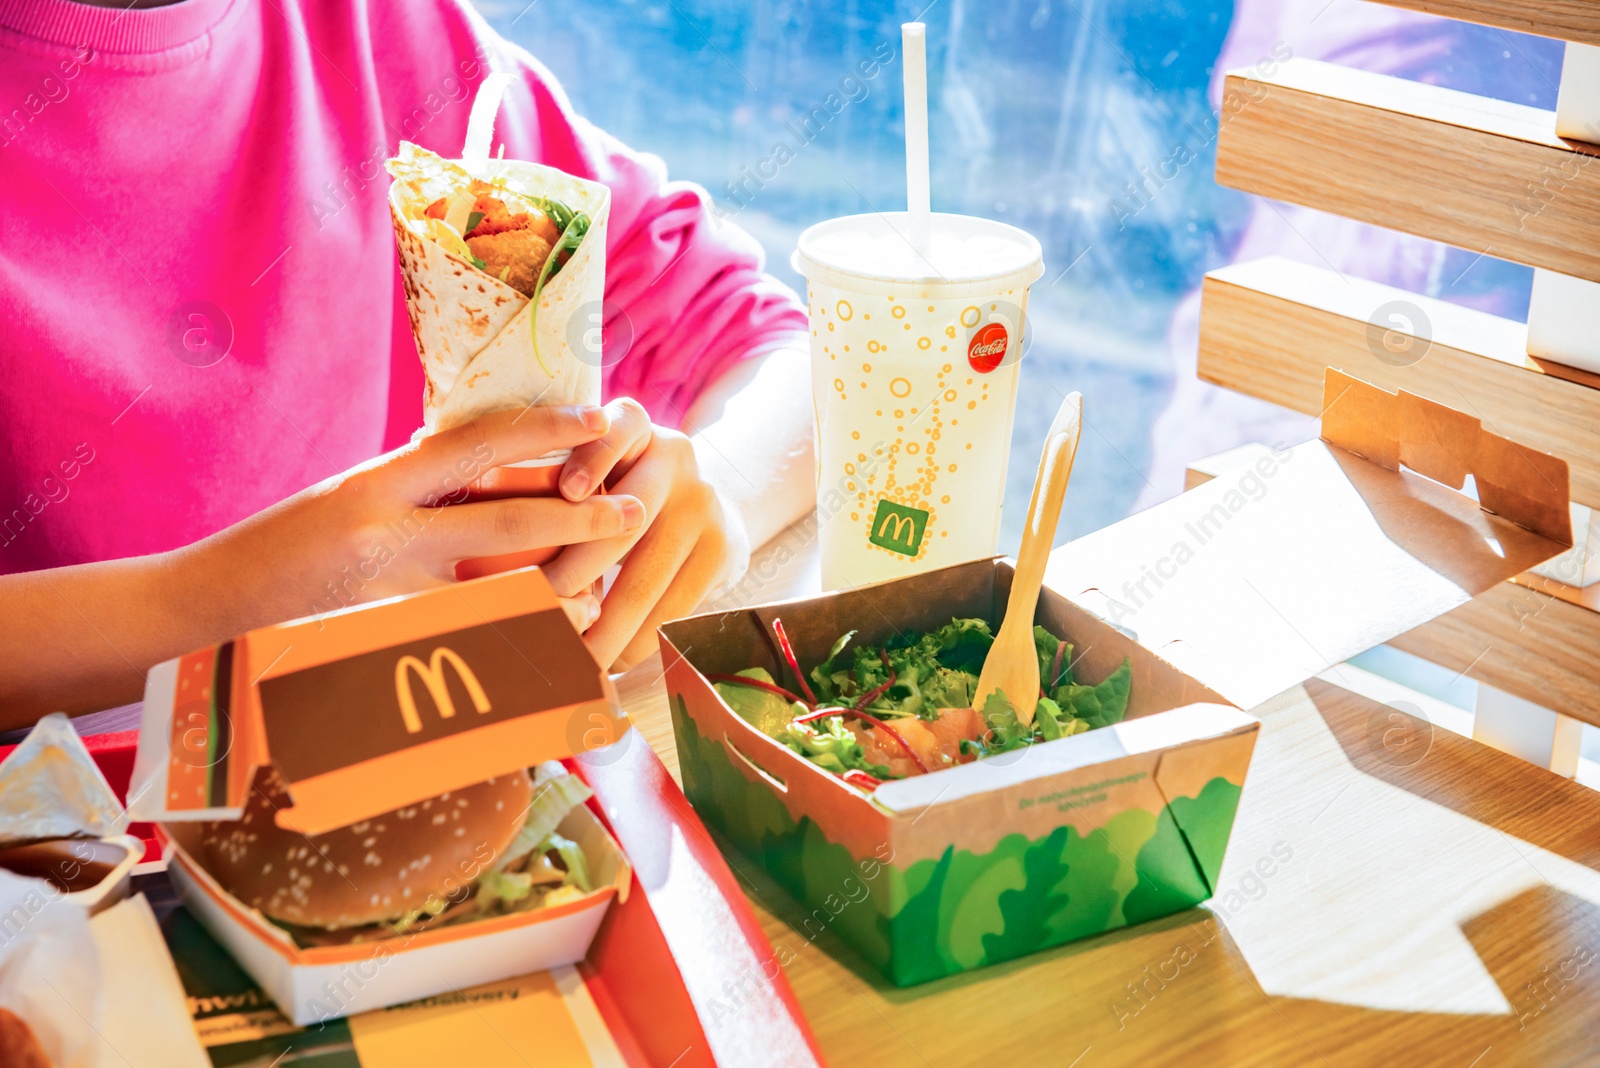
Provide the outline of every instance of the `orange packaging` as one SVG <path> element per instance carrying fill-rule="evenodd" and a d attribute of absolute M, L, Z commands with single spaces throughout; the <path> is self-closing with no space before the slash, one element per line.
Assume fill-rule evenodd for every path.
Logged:
<path fill-rule="evenodd" d="M 568 904 L 423 931 L 412 936 L 332 947 L 301 948 L 281 929 L 222 889 L 194 858 L 200 821 L 239 819 L 257 767 L 274 765 L 293 801 L 278 813 L 278 825 L 312 836 L 491 778 L 573 755 L 619 737 L 629 727 L 610 679 L 592 657 L 538 568 L 528 568 L 260 629 L 156 666 L 148 675 L 138 752 L 129 792 L 134 819 L 155 821 L 172 850 L 172 877 L 192 911 L 298 1024 L 353 1013 L 581 960 L 610 903 L 630 885 L 631 867 L 606 829 L 585 806 L 569 813 L 560 831 L 582 845 L 594 876 L 594 891 Z"/>

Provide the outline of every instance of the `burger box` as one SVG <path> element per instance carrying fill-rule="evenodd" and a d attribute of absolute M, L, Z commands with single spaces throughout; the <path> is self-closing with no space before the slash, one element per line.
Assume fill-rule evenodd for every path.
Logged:
<path fill-rule="evenodd" d="M 130 786 L 132 816 L 154 822 L 171 851 L 169 872 L 187 906 L 296 1023 L 320 1021 L 578 961 L 585 955 L 609 905 L 631 885 L 631 867 L 611 835 L 587 806 L 571 811 L 558 830 L 583 846 L 596 889 L 577 901 L 385 939 L 337 946 L 300 947 L 279 927 L 223 889 L 198 860 L 202 821 L 239 819 L 257 767 L 274 764 L 294 803 L 278 812 L 278 825 L 311 836 L 549 760 L 567 757 L 597 739 L 614 740 L 628 728 L 613 686 L 568 620 L 547 580 L 533 567 L 264 628 L 159 665 L 148 674 L 137 756 Z"/>
<path fill-rule="evenodd" d="M 1329 369 L 1321 436 L 1069 544 L 1054 554 L 1034 620 L 1071 643 L 1075 678 L 1095 684 L 1128 659 L 1133 679 L 1123 723 L 883 785 L 868 797 L 753 727 L 723 703 L 706 675 L 761 666 L 782 682 L 789 674 L 769 635 L 779 616 L 805 671 L 826 657 L 834 640 L 850 628 L 867 644 L 969 615 L 999 621 L 1013 571 L 1004 560 L 977 561 L 821 596 L 673 621 L 659 630 L 684 791 L 702 816 L 811 909 L 801 929 L 812 940 L 830 928 L 897 986 L 916 984 L 1189 908 L 1212 897 L 1259 727 L 1247 709 L 1374 645 L 1428 621 L 1571 545 L 1565 463 L 1484 431 L 1476 419 L 1409 394 L 1391 394 Z M 1459 490 L 1470 473 L 1482 505 Z"/>
<path fill-rule="evenodd" d="M 269 1065 L 288 1055 L 345 1068 L 406 1068 L 418 1064 L 505 1064 L 507 1040 L 534 1063 L 616 1065 L 619 1059 L 630 1068 L 693 1068 L 819 1065 L 820 1055 L 775 953 L 729 867 L 651 747 L 633 730 L 612 747 L 570 761 L 571 770 L 591 783 L 600 816 L 635 861 L 633 893 L 613 903 L 585 959 L 575 967 L 455 990 L 443 996 L 303 1027 L 295 1026 L 177 902 L 164 876 L 142 885 L 161 921 L 202 1042 L 217 1065 Z M 561 1053 L 555 1032 L 570 1032 L 573 1024 L 581 1032 L 591 1060 Z M 549 1005 L 552 981 L 567 1008 Z M 540 1046 L 533 1047 L 514 1038 L 536 1032 Z M 449 1055 L 426 1056 L 446 1044 Z"/>

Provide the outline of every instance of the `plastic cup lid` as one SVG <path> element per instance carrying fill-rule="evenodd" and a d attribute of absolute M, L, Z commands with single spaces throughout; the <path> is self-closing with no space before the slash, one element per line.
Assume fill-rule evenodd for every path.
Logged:
<path fill-rule="evenodd" d="M 933 213 L 930 224 L 930 248 L 925 256 L 914 247 L 908 236 L 908 215 L 902 211 L 841 217 L 814 225 L 801 234 L 791 262 L 810 281 L 849 290 L 890 295 L 898 292 L 930 298 L 1000 292 L 1033 284 L 1044 272 L 1041 245 L 1031 234 L 1007 224 L 971 216 Z"/>

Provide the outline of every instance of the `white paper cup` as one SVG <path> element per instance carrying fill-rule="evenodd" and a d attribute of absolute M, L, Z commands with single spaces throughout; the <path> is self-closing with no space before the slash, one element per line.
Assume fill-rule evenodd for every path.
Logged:
<path fill-rule="evenodd" d="M 1036 239 L 1012 226 L 968 216 L 934 214 L 930 252 L 920 256 L 908 240 L 905 213 L 848 216 L 819 224 L 802 233 L 791 263 L 806 276 L 811 330 L 822 582 L 825 589 L 846 588 L 993 555 L 997 547 L 1029 288 L 1043 273 L 1042 252 Z"/>

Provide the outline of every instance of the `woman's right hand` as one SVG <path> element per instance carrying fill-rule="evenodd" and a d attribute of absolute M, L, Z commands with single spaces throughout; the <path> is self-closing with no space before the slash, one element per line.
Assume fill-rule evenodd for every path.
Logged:
<path fill-rule="evenodd" d="M 489 469 L 595 441 L 609 430 L 608 414 L 600 407 L 557 406 L 507 410 L 411 443 L 311 487 L 203 541 L 171 554 L 173 568 L 209 576 L 213 597 L 195 610 L 216 613 L 211 630 L 217 640 L 257 626 L 336 610 L 348 606 L 453 582 L 456 563 L 464 559 L 619 537 L 641 526 L 646 515 L 642 501 L 627 494 L 593 496 L 574 504 L 558 496 L 463 503 L 469 484 Z M 587 592 L 562 601 L 575 625 L 584 630 L 599 614 L 599 602 Z"/>

